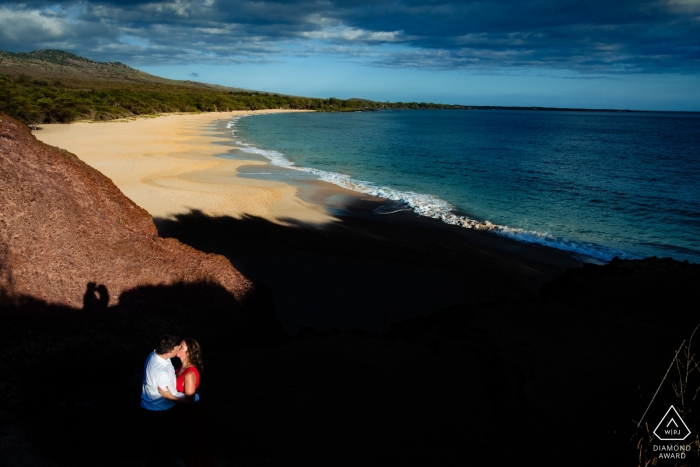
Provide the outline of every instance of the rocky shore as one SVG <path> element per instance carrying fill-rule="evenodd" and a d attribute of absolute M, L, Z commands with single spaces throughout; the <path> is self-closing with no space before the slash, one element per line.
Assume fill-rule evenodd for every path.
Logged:
<path fill-rule="evenodd" d="M 143 465 L 139 449 L 149 433 L 144 433 L 137 409 L 143 361 L 159 335 L 166 332 L 195 336 L 205 349 L 201 388 L 217 465 L 245 466 L 274 465 L 634 465 L 648 433 L 636 427 L 683 340 L 689 338 L 698 321 L 700 266 L 666 259 L 614 260 L 607 264 L 566 268 L 566 262 L 536 260 L 534 250 L 445 233 L 428 245 L 420 227 L 377 225 L 358 216 L 325 231 L 193 214 L 155 222 L 105 177 L 68 153 L 38 142 L 22 124 L 2 115 L 0 127 L 0 464 L 22 466 Z M 677 398 L 668 378 L 642 422 L 654 425 Z M 373 269 L 396 272 L 396 279 L 381 285 L 363 269 L 370 256 Z M 686 420 L 695 438 L 700 422 L 695 411 Z M 320 317 L 322 309 L 332 315 L 334 299 L 341 317 L 333 321 Z M 298 331 L 293 338 L 281 331 L 280 308 L 286 329 Z M 698 463 L 696 448 L 685 463 Z M 440 303 L 441 283 L 450 297 Z M 332 289 L 334 277 L 342 279 L 343 287 Z M 696 373 L 687 383 L 696 391 Z M 391 310 L 377 320 L 378 310 Z M 236 242 L 224 241 L 236 232 Z"/>

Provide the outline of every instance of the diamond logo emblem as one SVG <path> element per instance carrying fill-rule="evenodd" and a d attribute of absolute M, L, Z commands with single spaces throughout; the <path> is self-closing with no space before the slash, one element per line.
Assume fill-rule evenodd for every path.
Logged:
<path fill-rule="evenodd" d="M 671 406 L 653 432 L 658 439 L 664 441 L 682 441 L 690 435 L 690 430 L 673 406 Z"/>

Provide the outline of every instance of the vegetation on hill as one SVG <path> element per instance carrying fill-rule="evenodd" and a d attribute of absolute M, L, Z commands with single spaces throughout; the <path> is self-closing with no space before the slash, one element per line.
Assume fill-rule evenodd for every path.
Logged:
<path fill-rule="evenodd" d="M 99 64 L 99 63 L 84 57 L 60 50 L 49 49 L 47 50 L 41 50 L 25 53 L 17 53 L 11 54 L 20 59 L 36 59 L 57 64 L 68 65 L 74 64 L 77 62 L 81 62 L 93 64 Z M 119 63 L 119 65 L 126 67 L 126 65 L 121 64 L 118 62 L 113 62 L 106 65 Z"/>
<path fill-rule="evenodd" d="M 378 103 L 362 99 L 325 99 L 289 96 L 244 90 L 188 81 L 169 80 L 144 73 L 117 62 L 102 63 L 58 50 L 42 50 L 28 53 L 16 53 L 0 52 L 0 110 L 28 124 L 53 123 L 68 123 L 78 120 L 108 120 L 130 116 L 168 112 L 196 112 L 268 109 L 272 108 L 326 111 L 352 111 L 383 108 L 461 108 L 461 106 L 419 103 Z"/>
<path fill-rule="evenodd" d="M 371 101 L 309 98 L 243 91 L 229 91 L 195 88 L 190 86 L 150 83 L 85 80 L 79 81 L 49 80 L 32 78 L 27 75 L 9 76 L 0 75 L 0 110 L 28 124 L 51 123 L 69 123 L 80 119 L 99 120 L 108 120 L 130 116 L 168 112 L 182 112 L 275 109 L 301 109 L 323 111 L 352 111 L 379 108 L 451 108 L 456 107 L 437 104 L 413 103 L 375 103 Z"/>

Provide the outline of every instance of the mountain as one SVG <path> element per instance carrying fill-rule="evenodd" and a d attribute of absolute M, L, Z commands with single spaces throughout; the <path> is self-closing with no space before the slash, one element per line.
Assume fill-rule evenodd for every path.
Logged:
<path fill-rule="evenodd" d="M 191 81 L 182 81 L 166 79 L 137 70 L 120 62 L 99 62 L 64 51 L 50 49 L 23 53 L 16 53 L 0 51 L 0 75 L 14 76 L 25 75 L 38 80 L 67 81 L 68 83 L 85 81 L 92 82 L 96 81 L 148 83 L 172 85 L 216 90 L 237 91 L 242 89 L 208 84 Z"/>

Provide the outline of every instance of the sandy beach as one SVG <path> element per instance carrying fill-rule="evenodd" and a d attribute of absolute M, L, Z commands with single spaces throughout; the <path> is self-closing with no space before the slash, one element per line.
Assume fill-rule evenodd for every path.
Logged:
<path fill-rule="evenodd" d="M 236 176 L 238 168 L 244 165 L 264 165 L 263 162 L 237 160 L 215 157 L 228 151 L 231 147 L 216 143 L 233 143 L 230 139 L 221 137 L 208 130 L 217 121 L 252 113 L 243 111 L 193 114 L 170 114 L 152 118 L 145 117 L 102 123 L 46 124 L 34 132 L 35 136 L 45 143 L 65 149 L 75 154 L 82 160 L 111 179 L 121 191 L 155 218 L 167 218 L 196 210 L 210 216 L 228 216 L 239 218 L 244 215 L 256 216 L 278 223 L 284 223 L 283 219 L 291 219 L 308 224 L 323 224 L 335 220 L 321 206 L 303 200 L 296 195 L 297 188 L 281 182 L 248 179 Z M 255 113 L 275 113 L 283 110 L 262 110 Z"/>

